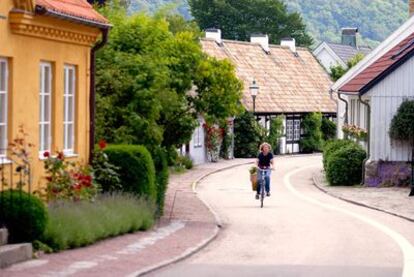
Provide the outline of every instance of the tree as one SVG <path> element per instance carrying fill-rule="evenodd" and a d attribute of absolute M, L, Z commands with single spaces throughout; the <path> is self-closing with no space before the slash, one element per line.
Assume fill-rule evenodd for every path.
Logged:
<path fill-rule="evenodd" d="M 222 34 L 224 38 L 229 39 L 247 41 L 252 33 L 263 33 L 268 34 L 272 43 L 278 44 L 283 37 L 294 37 L 300 46 L 310 46 L 314 40 L 306 33 L 306 28 L 299 13 L 289 13 L 284 3 L 279 0 L 220 0 L 216 1 L 206 0 L 189 0 L 192 14 L 195 18 L 201 29 L 205 29 L 214 27 L 222 29 Z"/>
<path fill-rule="evenodd" d="M 412 166 L 411 171 L 411 189 L 410 196 L 414 196 L 414 100 L 409 101 L 405 100 L 401 105 L 397 111 L 391 122 L 389 134 L 392 139 L 409 142 L 411 145 L 412 150 L 411 163 Z"/>
<path fill-rule="evenodd" d="M 274 154 L 278 154 L 279 152 L 280 138 L 283 136 L 284 132 L 284 125 L 283 127 L 284 118 L 281 116 L 277 116 L 279 117 L 274 118 L 271 120 L 269 134 L 267 138 L 267 142 L 271 144 Z"/>
<path fill-rule="evenodd" d="M 196 114 L 201 113 L 212 120 L 219 121 L 237 114 L 240 104 L 241 84 L 235 75 L 235 71 L 231 64 L 211 59 L 203 54 L 199 40 L 200 32 L 190 23 L 164 11 L 152 16 L 141 14 L 127 15 L 126 10 L 115 3 L 119 0 L 115 0 L 101 9 L 113 25 L 108 45 L 97 53 L 97 138 L 103 138 L 110 142 L 136 144 L 141 144 L 150 148 L 161 145 L 169 149 L 189 142 L 193 132 L 198 123 Z M 194 89 L 194 85 L 199 85 L 198 93 L 188 93 Z"/>
<path fill-rule="evenodd" d="M 358 53 L 347 62 L 347 67 L 345 68 L 340 65 L 335 66 L 331 67 L 331 71 L 330 75 L 333 80 L 336 81 L 342 77 L 345 73 L 361 61 L 364 57 L 364 56 L 362 53 Z"/>
<path fill-rule="evenodd" d="M 315 151 L 320 151 L 322 146 L 322 134 L 321 130 L 322 122 L 322 113 L 311 113 L 306 115 L 301 124 L 301 128 L 303 128 L 305 134 L 303 138 L 299 141 L 300 147 L 302 152 L 307 153 L 311 153 Z"/>
<path fill-rule="evenodd" d="M 235 75 L 235 67 L 227 60 L 217 60 L 216 58 L 205 56 L 205 57 L 197 69 L 194 84 L 196 87 L 196 93 L 195 97 L 191 99 L 196 110 L 203 115 L 208 123 L 221 125 L 230 117 L 238 115 L 242 112 L 242 106 L 240 100 L 242 96 L 242 91 L 243 87 L 242 83 Z"/>
<path fill-rule="evenodd" d="M 245 112 L 235 119 L 234 128 L 234 136 L 235 144 L 234 153 L 236 158 L 248 158 L 257 157 L 258 152 L 260 143 L 264 141 L 265 135 L 265 131 L 263 127 L 256 121 L 254 115 L 246 110 Z"/>

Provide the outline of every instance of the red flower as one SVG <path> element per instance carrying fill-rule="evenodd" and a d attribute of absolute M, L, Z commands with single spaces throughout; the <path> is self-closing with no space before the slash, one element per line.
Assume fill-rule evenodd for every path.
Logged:
<path fill-rule="evenodd" d="M 49 182 L 53 181 L 52 180 L 52 177 L 48 176 L 47 178 L 46 176 L 46 180 Z"/>
<path fill-rule="evenodd" d="M 57 157 L 59 160 L 63 160 L 64 156 L 63 152 L 59 152 Z"/>
<path fill-rule="evenodd" d="M 107 144 L 105 140 L 101 139 L 98 144 L 100 149 L 102 150 L 106 148 L 107 146 Z"/>
<path fill-rule="evenodd" d="M 76 183 L 78 184 L 73 185 L 73 189 L 78 190 L 82 189 L 81 188 L 81 184 L 80 184 Z"/>
<path fill-rule="evenodd" d="M 45 158 L 49 158 L 50 156 L 50 152 L 46 151 L 43 153 L 43 155 Z"/>

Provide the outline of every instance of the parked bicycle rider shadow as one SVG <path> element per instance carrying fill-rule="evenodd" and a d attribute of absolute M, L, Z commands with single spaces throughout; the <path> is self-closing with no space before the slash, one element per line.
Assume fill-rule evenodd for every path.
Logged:
<path fill-rule="evenodd" d="M 264 175 L 265 184 L 266 196 L 270 196 L 270 174 L 274 167 L 273 160 L 273 155 L 271 152 L 271 145 L 265 142 L 260 145 L 260 152 L 257 158 L 256 163 L 257 167 L 262 170 L 258 170 L 258 174 L 257 178 L 258 182 L 257 188 L 256 199 L 260 199 L 260 195 L 262 183 L 260 180 L 262 180 Z"/>

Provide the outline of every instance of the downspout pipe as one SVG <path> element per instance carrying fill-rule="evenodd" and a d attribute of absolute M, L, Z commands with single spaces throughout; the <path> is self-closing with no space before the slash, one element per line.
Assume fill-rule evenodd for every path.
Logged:
<path fill-rule="evenodd" d="M 96 68 L 96 52 L 104 46 L 108 41 L 109 26 L 108 28 L 102 28 L 101 30 L 102 34 L 102 38 L 100 42 L 95 45 L 91 50 L 90 59 L 90 97 L 89 101 L 90 119 L 89 147 L 89 163 L 92 164 L 95 145 L 95 130 L 96 100 L 95 78 Z"/>
<path fill-rule="evenodd" d="M 368 118 L 367 123 L 367 155 L 366 159 L 364 159 L 362 167 L 362 178 L 361 185 L 364 185 L 365 183 L 365 171 L 367 161 L 370 159 L 370 150 L 371 124 L 371 108 L 370 104 L 362 99 L 361 95 L 359 95 L 359 101 L 367 107 L 367 113 Z"/>
<path fill-rule="evenodd" d="M 349 105 L 347 101 L 343 98 L 342 99 L 342 95 L 339 91 L 338 93 L 338 99 L 344 103 L 345 105 L 345 113 L 344 124 L 348 124 L 348 113 Z M 344 137 L 347 138 L 347 137 L 348 136 Z"/>

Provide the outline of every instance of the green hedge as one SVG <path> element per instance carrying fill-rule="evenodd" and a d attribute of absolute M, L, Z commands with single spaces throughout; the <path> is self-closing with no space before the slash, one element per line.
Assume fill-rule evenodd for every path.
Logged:
<path fill-rule="evenodd" d="M 149 151 L 144 146 L 132 145 L 109 145 L 104 151 L 108 156 L 110 163 L 111 163 L 119 168 L 118 172 L 120 175 L 122 186 L 122 190 L 125 192 L 129 192 L 147 197 L 151 200 L 155 202 L 157 198 L 157 191 L 154 162 Z"/>
<path fill-rule="evenodd" d="M 154 224 L 154 207 L 152 203 L 148 201 L 131 194 L 100 195 L 94 202 L 86 201 L 73 202 L 69 201 L 59 202 L 55 203 L 49 207 L 49 220 L 41 242 L 47 245 L 54 251 L 58 251 L 85 246 L 102 239 L 136 231 L 149 229 Z"/>
<path fill-rule="evenodd" d="M 349 140 L 341 140 L 337 139 L 335 140 L 330 140 L 326 142 L 323 148 L 323 165 L 325 172 L 327 169 L 327 162 L 330 156 L 335 152 L 340 149 L 350 145 L 354 145 L 355 144 L 353 141 Z"/>
<path fill-rule="evenodd" d="M 46 227 L 48 216 L 46 208 L 42 201 L 35 196 L 22 191 L 10 190 L 0 192 L 0 206 L 4 210 L 0 217 L 10 233 L 9 242 L 11 243 L 30 242 L 41 238 Z"/>
<path fill-rule="evenodd" d="M 330 140 L 335 139 L 337 134 L 337 127 L 336 123 L 324 117 L 325 118 L 322 118 L 321 130 L 323 135 L 323 140 L 327 141 Z"/>
<path fill-rule="evenodd" d="M 303 128 L 305 135 L 301 139 L 299 143 L 301 152 L 306 153 L 312 153 L 316 151 L 320 151 L 322 147 L 322 134 L 321 130 L 322 122 L 322 113 L 311 113 L 307 115 L 302 121 L 301 126 Z"/>
<path fill-rule="evenodd" d="M 169 170 L 167 156 L 167 151 L 160 147 L 155 147 L 152 151 L 152 156 L 154 163 L 156 174 L 157 197 L 158 214 L 160 217 L 163 213 L 164 206 L 165 196 L 167 190 L 169 175 Z"/>
<path fill-rule="evenodd" d="M 326 177 L 330 185 L 336 186 L 341 185 L 352 186 L 361 183 L 362 177 L 362 170 L 363 162 L 367 155 L 365 150 L 357 143 L 354 143 L 343 147 L 332 153 L 330 155 L 327 160 L 327 164 Z"/>

